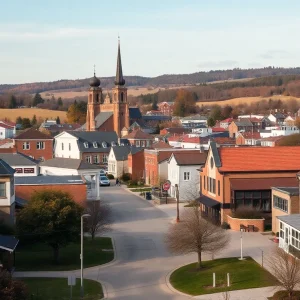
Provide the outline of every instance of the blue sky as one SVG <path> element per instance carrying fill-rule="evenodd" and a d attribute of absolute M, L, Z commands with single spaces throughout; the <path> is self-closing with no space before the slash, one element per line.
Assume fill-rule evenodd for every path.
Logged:
<path fill-rule="evenodd" d="M 116 0 L 105 1 L 53 0 L 49 1 L 31 0 L 10 0 L 0 2 L 0 84 L 83 78 L 92 76 L 94 63 L 98 77 L 115 75 L 118 33 L 121 38 L 121 46 L 124 75 L 155 76 L 165 74 L 178 74 L 238 67 L 245 68 L 272 66 L 294 67 L 300 65 L 300 42 L 298 38 L 300 25 L 299 9 L 300 1 L 292 0 L 279 1 L 275 0 L 246 1 L 242 0 L 213 0 L 209 1 L 199 0 L 190 1 L 186 0 L 154 0 L 150 1 Z"/>

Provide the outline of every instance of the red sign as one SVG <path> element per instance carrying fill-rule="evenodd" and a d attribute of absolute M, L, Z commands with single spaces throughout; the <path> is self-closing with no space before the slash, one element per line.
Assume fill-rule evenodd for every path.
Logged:
<path fill-rule="evenodd" d="M 163 185 L 163 189 L 164 191 L 168 191 L 169 190 L 171 186 L 171 183 L 168 179 Z"/>
<path fill-rule="evenodd" d="M 23 168 L 15 168 L 16 173 L 23 173 Z"/>
<path fill-rule="evenodd" d="M 34 168 L 24 168 L 24 173 L 34 173 Z"/>

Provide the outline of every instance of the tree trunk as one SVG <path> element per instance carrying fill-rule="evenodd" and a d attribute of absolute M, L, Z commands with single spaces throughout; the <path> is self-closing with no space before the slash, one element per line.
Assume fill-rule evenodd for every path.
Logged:
<path fill-rule="evenodd" d="M 200 250 L 198 253 L 198 261 L 197 265 L 198 269 L 201 269 L 202 267 L 202 254 Z"/>
<path fill-rule="evenodd" d="M 60 247 L 57 246 L 53 247 L 53 253 L 54 263 L 57 264 L 59 263 L 59 248 Z"/>
<path fill-rule="evenodd" d="M 94 241 L 95 235 L 95 231 L 93 229 L 91 232 L 91 237 L 92 241 Z"/>

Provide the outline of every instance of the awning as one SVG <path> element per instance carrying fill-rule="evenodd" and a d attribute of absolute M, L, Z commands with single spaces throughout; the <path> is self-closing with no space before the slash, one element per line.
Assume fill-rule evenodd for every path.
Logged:
<path fill-rule="evenodd" d="M 199 202 L 203 204 L 208 207 L 215 208 L 217 208 L 217 206 L 220 206 L 220 202 L 217 201 L 206 196 L 202 195 L 196 200 Z"/>
<path fill-rule="evenodd" d="M 298 181 L 296 177 L 295 175 L 295 177 L 285 178 L 258 178 L 236 179 L 230 179 L 231 189 L 236 191 L 239 190 L 269 190 L 273 187 L 297 187 L 298 185 Z"/>
<path fill-rule="evenodd" d="M 19 241 L 19 240 L 12 236 L 0 235 L 0 249 L 1 249 L 12 252 L 14 251 Z"/>

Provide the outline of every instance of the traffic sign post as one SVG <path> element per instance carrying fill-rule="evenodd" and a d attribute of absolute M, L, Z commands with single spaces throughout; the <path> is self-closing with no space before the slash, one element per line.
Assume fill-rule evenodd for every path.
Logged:
<path fill-rule="evenodd" d="M 166 180 L 163 185 L 163 190 L 165 191 L 166 197 L 166 205 L 167 203 L 168 190 L 169 190 L 171 186 L 171 182 L 168 180 Z"/>
<path fill-rule="evenodd" d="M 76 279 L 75 275 L 69 275 L 68 278 L 68 284 L 70 287 L 70 299 L 72 300 L 72 287 L 76 285 Z"/>

